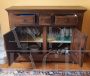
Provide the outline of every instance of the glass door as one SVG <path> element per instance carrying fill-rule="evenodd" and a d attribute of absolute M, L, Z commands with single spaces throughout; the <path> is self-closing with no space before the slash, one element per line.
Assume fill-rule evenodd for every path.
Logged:
<path fill-rule="evenodd" d="M 48 27 L 47 41 L 48 43 L 48 49 L 54 49 L 59 50 L 63 49 L 61 50 L 65 49 L 69 49 L 70 44 L 72 39 L 72 29 L 71 28 L 67 28 L 55 27 Z"/>

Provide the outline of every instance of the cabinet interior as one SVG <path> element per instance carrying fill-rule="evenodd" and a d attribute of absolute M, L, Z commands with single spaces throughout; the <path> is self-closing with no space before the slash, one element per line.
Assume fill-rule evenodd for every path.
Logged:
<path fill-rule="evenodd" d="M 72 42 L 73 38 L 73 32 L 75 32 L 75 28 L 69 27 L 53 27 L 55 26 L 50 27 L 46 27 L 46 35 L 47 36 L 43 36 L 43 28 L 45 27 L 39 27 L 25 26 L 27 27 L 23 26 L 19 26 L 21 27 L 17 27 L 12 30 L 4 35 L 6 41 L 7 41 L 6 45 L 7 44 L 6 46 L 7 50 L 21 50 L 19 49 L 24 50 L 30 50 L 34 49 L 39 51 L 40 50 L 44 50 L 43 46 L 44 44 L 44 38 L 46 37 L 46 43 L 47 45 L 46 50 L 52 50 L 50 49 L 55 50 L 61 50 L 65 49 L 70 50 L 70 46 Z"/>

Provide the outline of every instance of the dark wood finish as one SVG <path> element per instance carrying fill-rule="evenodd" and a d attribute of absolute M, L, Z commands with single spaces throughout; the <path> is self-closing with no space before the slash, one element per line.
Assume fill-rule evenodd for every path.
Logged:
<path fill-rule="evenodd" d="M 71 49 L 74 50 L 85 50 L 86 48 L 87 37 L 88 36 L 82 33 L 78 30 L 77 29 L 73 29 L 73 33 L 72 36 L 73 34 L 72 38 Z"/>
<path fill-rule="evenodd" d="M 77 25 L 78 21 L 78 19 L 77 15 L 66 15 L 64 16 L 60 15 L 62 16 L 58 15 L 60 16 L 55 16 L 55 25 L 62 25 L 60 26 L 64 25 L 69 26 Z"/>
<path fill-rule="evenodd" d="M 10 25 L 11 27 L 16 26 L 21 26 L 19 25 L 23 26 L 30 25 L 28 26 L 35 25 L 35 14 L 27 13 L 10 13 L 10 19 L 9 17 L 10 21 Z"/>
<path fill-rule="evenodd" d="M 86 10 L 86 8 L 78 6 L 29 6 L 31 7 L 27 6 L 15 6 L 5 9 L 7 10 L 9 15 L 9 19 L 10 27 L 12 28 L 14 26 L 20 26 L 20 25 L 22 26 L 39 25 L 37 24 L 42 25 L 66 25 L 70 26 L 73 25 L 80 29 L 81 29 L 82 25 L 83 14 Z M 19 15 L 19 17 L 18 17 L 14 15 Z M 33 16 L 28 16 L 30 14 Z M 15 16 L 16 18 L 13 17 Z M 22 16 L 23 15 L 25 16 Z M 77 16 L 74 16 L 75 15 Z"/>
<path fill-rule="evenodd" d="M 34 25 L 35 21 L 35 15 L 29 14 L 15 14 L 13 15 L 14 19 L 12 21 L 12 25 L 20 26 L 18 25 L 22 24 L 26 25 L 26 24 L 30 25 Z"/>
<path fill-rule="evenodd" d="M 79 63 L 82 68 L 84 56 L 84 53 L 81 51 L 84 51 L 86 48 L 87 36 L 76 29 L 75 29 L 73 33 L 73 37 L 72 35 L 73 39 L 71 45 L 71 50 L 81 50 L 77 53 L 76 51 L 76 53 L 72 53 L 71 55 L 71 59 L 72 57 L 73 59 L 76 63 Z"/>
<path fill-rule="evenodd" d="M 45 27 L 43 27 L 43 47 L 44 53 L 47 48 L 47 28 Z"/>
<path fill-rule="evenodd" d="M 23 10 L 21 11 L 26 10 L 24 11 L 29 10 L 63 10 L 61 11 L 66 10 L 64 11 L 68 10 L 70 11 L 71 9 L 72 11 L 74 10 L 78 11 L 76 10 L 81 11 L 85 11 L 87 9 L 85 7 L 77 6 L 13 6 L 6 9 L 8 11 L 18 10 L 16 11 Z"/>
<path fill-rule="evenodd" d="M 43 39 L 42 47 L 43 47 L 42 51 L 41 50 L 42 54 L 40 53 L 36 53 L 32 54 L 33 57 L 35 61 L 42 61 L 42 59 L 44 56 L 49 50 L 47 50 L 47 45 L 48 47 L 47 40 L 47 30 L 49 29 L 46 29 L 50 26 L 53 27 L 51 26 L 58 27 L 63 27 L 74 28 L 79 29 L 80 32 L 82 28 L 82 25 L 83 17 L 85 10 L 86 12 L 86 8 L 79 6 L 14 6 L 6 9 L 8 13 L 9 17 L 9 19 L 10 29 L 12 30 L 15 26 L 16 28 L 24 26 L 25 27 L 29 26 L 30 29 L 31 25 L 33 27 L 42 27 L 43 31 L 42 33 Z M 25 49 L 24 51 L 17 47 L 17 42 L 9 42 L 10 38 L 14 38 L 12 32 L 13 31 L 9 31 L 11 32 L 7 33 L 4 35 L 5 43 L 6 50 L 9 62 L 9 64 L 11 64 L 10 59 L 9 53 L 13 52 L 16 60 L 17 55 L 16 52 L 19 53 L 26 52 L 30 52 L 31 50 L 26 51 Z M 80 46 L 79 49 L 77 48 L 78 44 L 74 43 L 75 42 L 73 41 L 78 42 L 77 39 L 77 35 L 75 35 L 75 31 L 74 30 L 73 35 L 71 46 L 71 50 L 81 50 L 85 49 L 83 45 L 85 45 L 85 41 L 83 41 L 83 38 L 81 34 L 79 34 L 78 39 L 79 37 L 80 35 L 82 39 L 82 41 L 80 42 Z M 60 61 L 65 62 L 65 55 L 59 56 L 60 57 L 56 59 L 52 56 L 54 56 L 54 54 L 50 54 L 47 61 Z M 76 60 L 72 56 L 68 58 L 73 61 L 74 60 Z M 78 55 L 80 57 L 77 57 L 81 60 L 82 57 Z M 45 52 L 44 54 L 43 51 L 44 52 Z M 72 53 L 71 55 L 73 55 Z"/>
<path fill-rule="evenodd" d="M 46 25 L 44 26 L 48 25 L 51 25 L 51 16 L 45 15 L 41 15 L 43 16 L 39 16 L 39 25 Z"/>

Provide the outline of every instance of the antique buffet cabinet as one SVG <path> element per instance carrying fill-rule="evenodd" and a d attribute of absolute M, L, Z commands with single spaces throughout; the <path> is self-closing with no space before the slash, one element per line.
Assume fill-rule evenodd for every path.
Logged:
<path fill-rule="evenodd" d="M 77 54 L 76 61 L 75 58 L 74 53 L 71 53 L 67 50 L 79 50 L 80 52 L 84 50 L 85 50 L 86 47 L 85 46 L 87 37 L 86 35 L 82 33 L 82 25 L 84 13 L 86 10 L 86 8 L 79 6 L 15 6 L 11 7 L 6 9 L 6 10 L 8 13 L 9 21 L 10 31 L 5 34 L 4 36 L 6 52 L 7 52 L 8 62 L 9 65 L 17 59 L 18 55 L 23 55 L 25 54 L 27 58 L 28 58 L 31 53 L 32 56 L 34 61 L 37 62 L 37 61 L 42 62 L 45 55 L 48 54 L 47 56 L 47 61 L 51 62 L 54 61 L 65 62 L 65 56 L 68 52 L 69 53 L 71 54 L 67 56 L 69 56 L 69 62 L 73 62 L 74 60 L 76 63 L 79 57 L 82 62 L 82 55 L 83 54 Z M 82 67 L 82 63 L 80 64 Z M 51 53 L 49 54 L 47 53 Z"/>

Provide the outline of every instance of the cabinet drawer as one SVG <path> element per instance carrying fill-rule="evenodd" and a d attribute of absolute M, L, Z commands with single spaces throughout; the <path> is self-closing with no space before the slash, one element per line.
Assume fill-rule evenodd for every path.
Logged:
<path fill-rule="evenodd" d="M 39 25 L 50 25 L 51 23 L 51 16 L 44 15 L 46 16 L 39 16 Z"/>
<path fill-rule="evenodd" d="M 61 16 L 63 15 L 57 15 L 59 16 L 55 16 L 55 25 L 77 25 L 78 21 L 78 19 L 77 15 L 67 15 Z"/>
<path fill-rule="evenodd" d="M 33 25 L 35 24 L 35 15 L 33 14 L 14 14 L 13 17 L 13 21 L 12 19 L 13 24 L 17 26 L 21 24 L 24 25 L 24 24 Z"/>

